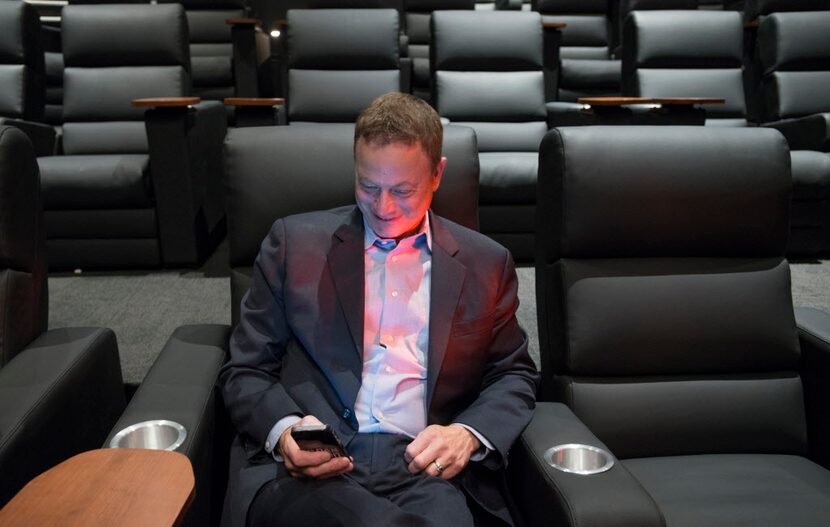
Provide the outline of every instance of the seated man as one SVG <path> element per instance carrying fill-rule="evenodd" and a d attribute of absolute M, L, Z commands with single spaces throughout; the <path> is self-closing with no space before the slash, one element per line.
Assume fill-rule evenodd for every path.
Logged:
<path fill-rule="evenodd" d="M 287 217 L 275 222 L 255 261 L 251 288 L 242 301 L 240 321 L 230 341 L 230 360 L 219 377 L 225 401 L 239 435 L 234 445 L 225 520 L 240 525 L 260 526 L 472 526 L 474 521 L 512 524 L 500 487 L 508 450 L 529 421 L 534 405 L 538 375 L 527 350 L 527 338 L 517 321 L 517 278 L 509 251 L 483 235 L 436 216 L 428 210 L 447 161 L 441 156 L 443 132 L 437 112 L 417 97 L 393 92 L 376 99 L 359 117 L 355 128 L 356 205 Z M 346 448 L 347 457 L 334 457 L 327 452 L 301 450 L 291 435 L 292 427 L 323 422 L 333 428 Z"/>

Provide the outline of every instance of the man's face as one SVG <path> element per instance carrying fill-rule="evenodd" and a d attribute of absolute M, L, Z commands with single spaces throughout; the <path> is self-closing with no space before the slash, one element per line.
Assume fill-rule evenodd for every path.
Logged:
<path fill-rule="evenodd" d="M 419 226 L 431 203 L 433 194 L 439 186 L 447 158 L 442 158 L 435 170 L 420 144 L 393 143 L 381 146 L 359 139 L 355 148 L 355 162 L 356 168 L 355 195 L 357 204 L 369 226 L 379 237 L 400 239 L 411 234 Z"/>

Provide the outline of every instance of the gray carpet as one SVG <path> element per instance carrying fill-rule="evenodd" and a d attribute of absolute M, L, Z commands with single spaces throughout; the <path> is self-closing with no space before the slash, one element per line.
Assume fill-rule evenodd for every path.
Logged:
<path fill-rule="evenodd" d="M 59 275 L 50 277 L 50 327 L 89 326 L 103 326 L 113 328 L 118 338 L 124 382 L 139 383 L 169 336 L 178 325 L 196 323 L 230 323 L 229 278 L 204 270 L 180 273 L 175 271 L 120 274 Z M 791 264 L 794 305 L 820 308 L 830 312 L 830 259 L 820 262 Z M 535 309 L 535 288 L 532 268 L 519 268 L 518 272 L 520 305 L 518 315 L 520 322 L 529 334 L 531 354 L 538 364 L 539 355 Z"/>

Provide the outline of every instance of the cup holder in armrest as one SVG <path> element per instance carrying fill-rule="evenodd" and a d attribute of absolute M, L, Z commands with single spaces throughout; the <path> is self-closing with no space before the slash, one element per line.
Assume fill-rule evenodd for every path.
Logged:
<path fill-rule="evenodd" d="M 608 451 L 597 447 L 581 444 L 565 444 L 552 447 L 544 453 L 544 459 L 550 466 L 564 472 L 582 475 L 589 475 L 601 473 L 610 469 L 615 463 L 614 459 Z"/>
<path fill-rule="evenodd" d="M 109 448 L 138 448 L 174 451 L 182 445 L 187 435 L 186 429 L 179 423 L 167 420 L 151 420 L 134 424 L 119 431 L 112 439 L 109 444 Z"/>

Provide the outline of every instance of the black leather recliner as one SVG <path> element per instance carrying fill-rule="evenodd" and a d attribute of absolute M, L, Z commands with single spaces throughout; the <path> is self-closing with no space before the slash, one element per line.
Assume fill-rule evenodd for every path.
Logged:
<path fill-rule="evenodd" d="M 625 19 L 622 46 L 622 90 L 624 96 L 645 97 L 712 97 L 725 99 L 725 104 L 702 105 L 706 112 L 706 124 L 710 126 L 747 126 L 745 97 L 743 83 L 743 31 L 740 14 L 730 11 L 714 11 L 654 10 L 648 11 L 634 11 Z"/>
<path fill-rule="evenodd" d="M 226 143 L 226 183 L 228 194 L 228 233 L 231 273 L 232 325 L 237 324 L 240 302 L 249 287 L 253 263 L 263 239 L 276 219 L 291 214 L 346 205 L 354 202 L 353 125 L 336 123 L 311 126 L 287 126 L 238 128 L 230 131 Z M 194 464 L 197 488 L 196 499 L 185 521 L 187 525 L 216 525 L 219 519 L 227 475 L 230 438 L 235 433 L 228 421 L 220 393 L 214 390 L 220 366 L 225 362 L 231 327 L 220 325 L 193 325 L 178 328 L 163 349 L 110 435 L 127 426 L 148 419 L 172 419 L 183 424 L 188 430 L 187 439 L 179 451 L 187 455 Z M 478 224 L 477 204 L 478 162 L 475 134 L 468 127 L 445 127 L 444 154 L 449 160 L 432 208 L 438 213 L 467 227 L 476 228 Z"/>
<path fill-rule="evenodd" d="M 155 109 L 149 112 L 145 128 L 145 109 L 131 106 L 131 99 L 150 97 L 177 97 L 190 94 L 190 66 L 185 12 L 180 5 L 68 5 L 63 10 L 62 36 L 65 61 L 62 148 L 63 155 L 39 158 L 46 215 L 47 238 L 52 268 L 185 266 L 197 263 L 207 255 L 221 229 L 223 214 L 221 190 L 221 146 L 226 127 L 225 109 L 218 103 L 207 102 L 189 107 Z"/>
<path fill-rule="evenodd" d="M 778 129 L 787 139 L 791 150 L 794 187 L 789 253 L 812 256 L 830 251 L 830 89 L 830 11 L 795 13 L 777 13 L 765 17 L 758 31 L 758 54 L 763 81 L 761 93 L 764 97 L 762 120 L 766 126 Z"/>
<path fill-rule="evenodd" d="M 14 126 L 25 132 L 33 143 L 37 155 L 51 155 L 55 147 L 55 133 L 51 126 L 43 124 L 46 91 L 44 53 L 40 34 L 41 28 L 37 13 L 33 6 L 21 1 L 1 1 L 0 6 L 0 125 Z"/>
<path fill-rule="evenodd" d="M 541 15 L 535 12 L 437 11 L 432 14 L 432 36 L 433 102 L 441 116 L 456 124 L 473 127 L 477 134 L 481 174 L 479 192 L 481 231 L 510 249 L 515 260 L 519 262 L 532 260 L 538 152 L 538 145 L 548 128 L 544 86 L 543 31 Z"/>
<path fill-rule="evenodd" d="M 99 328 L 68 328 L 48 330 L 48 297 L 46 248 L 37 164 L 32 144 L 20 130 L 0 125 L 0 475 L 0 507 L 35 476 L 77 453 L 98 447 L 124 407 L 125 401 L 116 338 L 111 330 Z"/>
<path fill-rule="evenodd" d="M 818 526 L 830 523 L 830 473 L 827 469 L 828 452 L 826 389 L 830 366 L 830 317 L 808 313 L 810 335 L 798 332 L 792 304 L 789 267 L 785 257 L 791 185 L 787 144 L 777 131 L 756 128 L 640 127 L 576 127 L 554 130 L 543 140 L 540 155 L 536 284 L 542 366 L 542 399 L 566 403 L 542 403 L 511 456 L 512 486 L 531 525 L 666 526 L 697 525 Z M 609 471 L 587 476 L 557 471 L 543 459 L 547 448 L 564 443 L 583 443 L 608 449 L 617 460 Z"/>

